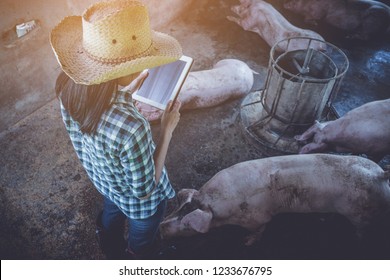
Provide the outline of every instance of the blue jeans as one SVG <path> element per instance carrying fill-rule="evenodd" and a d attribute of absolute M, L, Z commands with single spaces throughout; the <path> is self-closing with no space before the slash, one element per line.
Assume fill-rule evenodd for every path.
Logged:
<path fill-rule="evenodd" d="M 164 200 L 160 203 L 156 212 L 154 215 L 145 219 L 133 219 L 129 218 L 110 200 L 104 197 L 104 205 L 102 217 L 102 224 L 105 230 L 111 234 L 109 235 L 118 240 L 123 239 L 125 223 L 127 218 L 129 226 L 128 233 L 128 240 L 127 238 L 128 247 L 134 254 L 141 255 L 147 252 L 153 245 L 158 232 L 159 225 L 164 216 L 167 202 Z"/>

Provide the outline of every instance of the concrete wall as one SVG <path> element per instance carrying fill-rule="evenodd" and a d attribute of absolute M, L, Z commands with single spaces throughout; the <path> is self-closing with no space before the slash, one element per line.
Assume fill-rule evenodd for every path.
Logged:
<path fill-rule="evenodd" d="M 0 0 L 0 30 L 2 35 L 0 41 L 0 132 L 10 127 L 54 98 L 54 93 L 53 89 L 56 78 L 60 70 L 50 47 L 49 36 L 50 30 L 64 17 L 70 15 L 80 15 L 91 4 L 98 1 L 96 0 Z M 192 0 L 142 0 L 149 8 L 152 27 L 158 30 L 168 25 L 171 20 L 180 15 Z M 32 20 L 36 20 L 39 26 L 23 37 L 17 38 L 15 31 L 15 25 Z"/>

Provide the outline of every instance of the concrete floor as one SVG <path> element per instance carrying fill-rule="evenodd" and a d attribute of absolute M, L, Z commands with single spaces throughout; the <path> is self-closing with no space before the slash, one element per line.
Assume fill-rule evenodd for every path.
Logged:
<path fill-rule="evenodd" d="M 57 101 L 53 98 L 43 106 L 0 134 L 1 153 L 0 162 L 0 259 L 104 259 L 95 240 L 95 218 L 102 205 L 102 199 L 87 177 L 74 152 L 61 120 Z M 339 215 L 325 214 L 285 214 L 277 217 L 271 222 L 262 240 L 251 247 L 242 246 L 242 239 L 246 231 L 236 227 L 227 227 L 213 231 L 208 234 L 166 242 L 177 247 L 177 252 L 163 254 L 162 258 L 183 259 L 297 259 L 390 258 L 390 231 L 379 221 L 378 229 L 372 230 L 372 239 L 368 238 L 363 243 L 356 240 L 352 226 Z M 248 142 L 239 125 L 240 100 L 231 100 L 217 107 L 182 112 L 182 117 L 173 137 L 166 163 L 170 178 L 176 190 L 183 188 L 199 188 L 217 172 L 236 163 L 266 156 Z M 220 59 L 231 58 L 243 60 L 262 77 L 266 76 L 270 48 L 258 35 L 245 31 L 224 18 L 230 13 L 229 7 L 238 1 L 203 0 L 196 3 L 163 31 L 170 33 L 179 39 L 186 54 L 195 58 L 194 70 L 208 69 Z M 350 43 L 331 30 L 319 29 L 327 40 L 342 48 L 350 59 L 350 67 L 334 104 L 336 110 L 340 115 L 369 101 L 390 98 L 389 85 L 390 42 L 388 38 L 368 43 Z M 152 124 L 154 136 L 158 138 L 159 124 Z M 282 11 L 295 24 L 302 24 L 299 20 Z M 174 199 L 169 204 L 168 213 L 177 205 Z M 387 159 L 380 164 L 388 164 Z"/>

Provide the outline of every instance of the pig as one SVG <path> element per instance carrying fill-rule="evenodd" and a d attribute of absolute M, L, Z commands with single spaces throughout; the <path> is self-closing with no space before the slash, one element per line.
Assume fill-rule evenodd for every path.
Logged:
<path fill-rule="evenodd" d="M 390 172 L 384 170 L 377 164 L 366 158 L 355 156 L 347 156 L 324 154 L 312 154 L 308 155 L 291 155 L 266 158 L 242 162 L 220 171 L 199 189 L 184 189 L 178 192 L 179 208 L 163 220 L 160 226 L 161 238 L 166 239 L 182 236 L 189 236 L 207 232 L 211 229 L 225 225 L 236 225 L 247 229 L 253 234 L 247 241 L 247 246 L 259 239 L 267 223 L 278 213 L 338 213 L 344 216 L 361 232 L 379 215 L 390 208 L 390 189 L 389 182 Z"/>
<path fill-rule="evenodd" d="M 307 37 L 319 40 L 320 41 L 324 41 L 323 37 L 317 33 L 311 30 L 303 29 L 297 27 L 293 25 L 285 18 L 270 4 L 261 0 L 240 0 L 240 5 L 233 6 L 231 9 L 238 17 L 232 16 L 228 16 L 227 19 L 237 24 L 247 31 L 251 31 L 257 33 L 271 48 L 280 41 L 292 37 Z M 281 44 L 276 47 L 276 51 L 291 51 L 299 49 L 306 49 L 309 43 L 309 40 L 300 40 L 298 41 L 293 41 L 294 43 L 287 48 L 287 44 Z M 312 47 L 318 50 L 321 50 L 325 48 L 324 44 L 317 41 L 311 43 Z"/>
<path fill-rule="evenodd" d="M 304 145 L 299 152 L 301 154 L 327 152 L 335 152 L 359 154 L 365 154 L 374 161 L 378 162 L 386 155 L 390 153 L 390 98 L 385 100 L 375 101 L 367 103 L 350 111 L 340 118 L 335 120 L 323 123 L 316 121 L 314 125 L 308 129 L 302 134 L 294 137 L 299 143 Z"/>
<path fill-rule="evenodd" d="M 216 106 L 229 99 L 240 98 L 244 97 L 251 89 L 254 81 L 253 72 L 245 62 L 235 59 L 225 59 L 217 62 L 212 69 L 199 71 L 190 72 L 184 83 L 178 98 L 181 102 L 181 110 L 201 108 Z M 136 102 L 137 109 L 150 121 L 155 121 L 161 118 L 163 111 L 159 109 L 140 102 Z"/>
<path fill-rule="evenodd" d="M 364 40 L 374 39 L 380 34 L 388 33 L 390 25 L 390 7 L 387 5 L 378 1 L 362 0 L 330 0 L 326 1 L 316 0 L 286 0 L 284 3 L 284 8 L 295 13 L 297 13 L 304 16 L 305 22 L 311 24 L 316 24 L 320 21 L 323 21 L 332 26 L 345 31 L 348 33 L 347 38 L 353 39 Z"/>

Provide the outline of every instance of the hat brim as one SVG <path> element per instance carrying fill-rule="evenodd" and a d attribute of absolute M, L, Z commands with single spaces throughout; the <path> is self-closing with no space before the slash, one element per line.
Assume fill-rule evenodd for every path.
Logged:
<path fill-rule="evenodd" d="M 106 63 L 95 60 L 84 51 L 82 44 L 82 16 L 71 16 L 65 18 L 52 30 L 50 38 L 51 46 L 62 69 L 75 83 L 88 85 L 97 84 L 139 72 L 145 69 L 154 67 L 175 61 L 182 56 L 182 50 L 180 45 L 176 39 L 166 34 L 151 30 L 152 42 L 149 54 L 125 62 L 117 63 Z"/>

